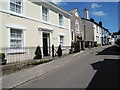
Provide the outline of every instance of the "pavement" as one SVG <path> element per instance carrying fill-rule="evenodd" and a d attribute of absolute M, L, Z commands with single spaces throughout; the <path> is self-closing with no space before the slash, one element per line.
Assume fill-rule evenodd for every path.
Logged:
<path fill-rule="evenodd" d="M 88 54 L 91 53 L 93 53 L 91 52 L 97 48 L 101 48 L 100 47 L 96 47 L 94 48 L 88 49 L 80 52 L 78 53 L 68 55 L 54 60 L 48 63 L 43 64 L 39 65 L 36 66 L 28 69 L 24 69 L 18 72 L 8 75 L 4 76 L 1 78 L 0 78 L 2 81 L 2 88 L 14 88 L 25 83 L 30 81 L 45 74 L 58 68 L 59 67 L 60 67 L 74 60 L 79 56 L 79 57 L 83 57 Z M 104 49 L 100 49 L 101 51 Z"/>

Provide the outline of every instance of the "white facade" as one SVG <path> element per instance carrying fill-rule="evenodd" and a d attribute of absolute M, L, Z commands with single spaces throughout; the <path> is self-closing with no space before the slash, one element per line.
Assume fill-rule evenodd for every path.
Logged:
<path fill-rule="evenodd" d="M 88 41 L 97 42 L 97 44 L 102 44 L 102 28 L 100 24 L 102 24 L 102 22 L 99 23 L 99 24 L 94 21 L 94 18 L 91 18 L 89 21 L 89 13 L 87 8 L 85 8 L 84 11 L 84 18 L 82 18 L 82 19 L 84 26 L 85 37 L 85 41 Z"/>
<path fill-rule="evenodd" d="M 62 45 L 66 51 L 66 52 L 63 51 L 63 53 L 68 53 L 68 50 L 65 49 L 66 45 L 68 47 L 70 47 L 71 43 L 70 23 L 70 18 L 71 14 L 60 8 L 54 4 L 46 1 L 47 2 L 39 2 L 35 3 L 28 1 L 30 0 L 25 0 L 24 2 L 16 3 L 18 2 L 13 2 L 13 0 L 5 0 L 5 2 L 1 2 L 0 11 L 0 20 L 3 22 L 0 22 L 0 28 L 1 26 L 0 35 L 0 48 L 4 48 L 8 47 L 10 49 L 5 51 L 1 50 L 0 51 L 5 53 L 8 54 L 15 54 L 16 56 L 20 54 L 18 53 L 23 53 L 22 56 L 26 56 L 27 59 L 29 59 L 29 55 L 27 58 L 27 54 L 29 54 L 29 51 L 27 50 L 20 49 L 18 48 L 27 47 L 36 47 L 39 45 L 41 48 L 42 46 L 42 55 L 46 57 L 45 53 L 46 51 L 48 55 L 51 54 L 51 48 L 53 44 L 56 47 L 58 47 L 61 43 Z M 31 55 L 33 58 L 35 50 L 33 50 Z M 12 57 L 15 55 L 9 55 L 10 59 Z M 62 19 L 58 16 L 61 15 L 62 17 Z M 8 58 L 8 62 L 13 62 L 9 60 Z M 62 39 L 60 39 L 61 37 L 62 35 Z M 13 5 L 15 4 L 16 6 Z M 60 23 L 61 21 L 61 25 Z"/>
<path fill-rule="evenodd" d="M 85 26 L 85 41 L 91 41 L 99 43 L 97 44 L 102 44 L 102 28 L 97 24 L 91 21 L 92 20 L 84 19 L 82 17 L 83 22 Z"/>

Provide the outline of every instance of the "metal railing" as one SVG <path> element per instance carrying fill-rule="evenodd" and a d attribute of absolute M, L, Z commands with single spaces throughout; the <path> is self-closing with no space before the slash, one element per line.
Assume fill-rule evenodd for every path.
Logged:
<path fill-rule="evenodd" d="M 15 48 L 3 47 L 5 48 L 0 48 L 0 53 L 5 53 L 5 57 L 7 60 L 7 64 L 10 64 L 23 62 L 31 60 L 35 60 L 33 59 L 35 56 L 36 47 L 29 47 Z M 62 50 L 63 54 L 69 53 L 70 46 L 66 46 L 62 47 Z M 52 56 L 52 47 L 49 47 L 48 49 L 48 53 L 51 58 Z M 57 56 L 57 53 L 58 47 L 54 47 L 54 55 Z M 41 48 L 41 52 L 44 59 L 43 51 L 43 47 L 39 47 Z"/>

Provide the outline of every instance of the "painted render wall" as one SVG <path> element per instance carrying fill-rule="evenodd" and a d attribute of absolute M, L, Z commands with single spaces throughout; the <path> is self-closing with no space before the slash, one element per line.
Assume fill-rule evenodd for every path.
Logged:
<path fill-rule="evenodd" d="M 34 18 L 40 20 L 41 20 L 41 19 L 42 15 L 41 17 L 42 13 L 40 9 L 41 7 L 31 2 L 26 0 L 27 1 L 23 2 L 23 15 Z"/>
<path fill-rule="evenodd" d="M 54 30 L 52 34 L 51 32 L 51 37 L 53 37 L 53 45 L 54 43 L 57 47 L 59 43 L 59 42 L 58 36 L 60 35 L 64 35 L 65 37 L 66 42 L 65 40 L 65 46 L 70 46 L 70 43 L 69 30 L 64 29 L 50 25 L 44 24 L 30 20 L 21 18 L 20 17 L 16 17 L 11 15 L 8 15 L 4 14 L 3 17 L 3 26 L 2 24 L 3 28 L 1 29 L 5 30 L 2 32 L 6 34 L 2 37 L 5 38 L 3 45 L 3 47 L 9 47 L 9 43 L 7 42 L 9 42 L 9 38 L 8 36 L 9 32 L 9 28 L 6 26 L 13 25 L 14 25 L 26 28 L 24 31 L 25 31 L 25 46 L 30 46 L 30 47 L 34 46 L 39 45 L 41 46 L 42 44 L 41 39 L 41 35 L 39 31 L 38 32 L 38 27 L 46 28 Z M 32 39 L 31 37 L 32 35 Z"/>
<path fill-rule="evenodd" d="M 77 11 L 76 12 L 74 12 L 73 16 L 71 16 L 71 30 L 73 30 L 74 33 L 74 35 L 78 35 L 78 36 L 82 37 L 83 40 L 84 40 L 84 36 L 81 35 L 81 33 L 84 35 L 84 24 L 82 23 L 81 17 L 79 16 L 78 17 L 75 15 L 76 12 L 79 13 Z M 78 34 L 75 32 L 75 21 L 78 20 L 79 23 L 79 30 L 81 32 L 80 34 Z M 79 15 L 79 14 L 78 14 Z M 75 36 L 74 36 L 75 37 Z M 74 39 L 75 39 L 75 38 Z"/>
<path fill-rule="evenodd" d="M 23 2 L 23 13 L 22 14 L 18 14 L 16 15 L 21 15 L 29 17 L 43 22 L 42 19 L 42 6 L 40 6 L 31 2 L 27 0 L 24 1 L 26 2 Z M 59 26 L 58 20 L 59 18 L 58 17 L 60 12 L 61 15 L 65 15 L 61 12 L 57 11 L 56 12 L 54 8 L 54 10 L 48 8 L 49 10 L 49 19 L 48 23 L 51 24 L 58 25 Z M 6 2 L 2 2 L 2 10 L 15 14 L 17 13 L 15 13 L 10 11 L 9 8 L 9 0 L 6 0 Z M 69 20 L 68 18 L 70 18 L 65 16 L 64 17 L 64 26 L 62 26 L 62 27 L 70 29 L 69 26 L 69 22 L 68 24 Z"/>
<path fill-rule="evenodd" d="M 93 27 L 93 23 L 82 19 L 85 26 L 85 41 L 94 41 L 94 34 Z"/>
<path fill-rule="evenodd" d="M 0 2 L 0 9 L 2 9 L 2 2 Z"/>
<path fill-rule="evenodd" d="M 48 33 L 50 34 L 50 48 L 53 45 L 55 45 L 57 48 L 60 43 L 60 35 L 63 35 L 64 37 L 64 46 L 69 46 L 70 48 L 71 42 L 70 24 L 70 19 L 68 17 L 64 17 L 64 26 L 59 26 L 58 21 L 58 13 L 51 10 L 49 10 L 50 14 L 50 22 L 43 22 L 41 16 L 40 11 L 42 7 L 40 6 L 34 5 L 34 4 L 30 2 L 26 2 L 24 3 L 25 7 L 24 13 L 22 14 L 16 14 L 12 12 L 12 13 L 7 9 L 6 11 L 6 8 L 8 8 L 8 2 L 7 2 L 3 4 L 4 11 L 3 13 L 0 9 L 0 21 L 1 19 L 1 14 L 2 16 L 2 22 L 0 22 L 1 29 L 0 30 L 0 36 L 2 41 L 0 41 L 0 48 L 5 47 L 10 47 L 10 28 L 22 29 L 24 33 L 24 47 L 35 47 L 39 45 L 42 47 L 43 47 L 43 41 L 42 34 L 47 31 L 45 31 L 37 30 L 40 28 L 45 28 L 50 30 L 54 30 L 52 32 L 46 32 Z M 23 54 L 19 56 L 15 55 L 7 55 L 7 63 L 15 62 L 21 60 L 29 60 L 31 56 L 33 59 L 35 50 L 34 48 L 32 51 L 26 51 L 26 54 Z M 20 56 L 25 58 L 20 59 L 22 58 L 19 59 Z M 68 54 L 68 50 L 69 50 L 68 48 L 67 52 Z M 37 11 L 38 9 L 38 13 Z M 65 53 L 64 51 L 63 53 Z M 29 54 L 30 53 L 32 54 Z"/>
<path fill-rule="evenodd" d="M 2 14 L 0 12 L 0 47 L 2 47 Z M 1 54 L 1 49 L 0 52 Z"/>
<path fill-rule="evenodd" d="M 102 28 L 99 26 L 90 21 L 89 21 L 82 19 L 84 24 L 85 24 L 85 40 L 88 41 L 97 41 L 98 44 L 102 44 Z M 96 36 L 99 36 L 99 42 L 96 37 Z M 98 34 L 97 31 L 97 25 L 98 27 Z"/>
<path fill-rule="evenodd" d="M 5 1 L 1 1 L 0 4 L 1 2 L 0 9 L 4 10 L 8 10 L 9 6 L 9 2 L 8 4 L 9 0 L 3 0 Z"/>
<path fill-rule="evenodd" d="M 98 44 L 102 44 L 102 28 L 100 26 L 93 24 L 94 30 L 94 41 L 97 41 Z M 99 42 L 96 37 L 96 36 L 99 36 Z M 97 33 L 97 28 L 98 28 L 98 32 Z M 98 26 L 98 27 L 97 27 L 97 26 Z"/>
<path fill-rule="evenodd" d="M 38 27 L 42 27 L 54 30 L 52 34 L 51 35 L 55 34 L 53 40 L 55 45 L 58 45 L 59 40 L 57 36 L 60 34 L 67 35 L 65 38 L 66 42 L 65 41 L 65 46 L 70 46 L 70 40 L 69 36 L 70 30 L 69 32 L 70 26 L 70 19 L 69 19 L 66 17 L 64 17 L 64 26 L 63 26 L 64 28 L 59 27 L 58 22 L 58 18 L 57 15 L 59 14 L 51 10 L 49 11 L 50 13 L 50 22 L 47 23 L 49 24 L 44 23 L 44 24 L 38 20 L 41 20 L 40 15 L 41 15 L 39 11 L 41 10 L 39 9 L 43 7 L 39 7 L 39 6 L 27 1 L 28 2 L 24 2 L 25 8 L 24 8 L 25 13 L 24 14 L 28 17 L 34 18 L 35 19 L 39 21 L 37 21 L 31 20 L 12 15 L 3 13 L 4 14 L 3 17 L 3 22 L 2 29 L 4 30 L 3 33 L 7 33 L 2 37 L 7 39 L 4 40 L 4 45 L 1 46 L 6 47 L 10 46 L 9 45 L 8 43 L 9 41 L 9 37 L 8 36 L 9 32 L 9 28 L 5 25 L 12 25 L 10 24 L 26 28 L 24 31 L 25 31 L 25 46 L 35 46 L 39 44 L 40 45 L 42 45 L 42 43 L 40 39 L 41 37 L 39 33 L 41 32 L 38 31 Z M 7 7 L 8 3 L 9 2 L 6 2 L 6 6 L 5 4 L 3 5 Z M 34 38 L 29 39 L 32 35 Z M 50 24 L 55 24 L 53 25 L 52 25 Z M 56 25 L 57 26 L 53 26 L 55 25 Z M 4 6 L 3 8 L 5 8 Z M 32 13 L 31 11 L 32 9 Z M 8 38 L 6 38 L 7 36 Z M 52 39 L 52 36 L 51 37 Z M 56 38 L 58 39 L 55 39 Z M 54 41 L 55 40 L 57 41 Z M 35 43 L 32 43 L 33 42 Z"/>

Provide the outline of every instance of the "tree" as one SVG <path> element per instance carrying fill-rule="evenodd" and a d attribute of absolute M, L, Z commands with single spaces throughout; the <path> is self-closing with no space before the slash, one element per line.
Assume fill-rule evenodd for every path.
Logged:
<path fill-rule="evenodd" d="M 5 58 L 5 53 L 0 53 L 0 60 L 2 63 L 2 65 L 5 65 L 7 61 Z"/>
<path fill-rule="evenodd" d="M 119 28 L 118 35 L 120 35 L 120 30 Z"/>
<path fill-rule="evenodd" d="M 61 57 L 62 56 L 62 52 L 61 45 L 59 45 L 57 52 L 58 56 Z"/>
<path fill-rule="evenodd" d="M 35 55 L 34 59 L 42 59 L 42 55 L 41 51 L 40 46 L 37 46 L 35 53 Z"/>
<path fill-rule="evenodd" d="M 118 32 L 114 32 L 113 35 L 120 35 L 120 30 L 119 28 Z"/>
<path fill-rule="evenodd" d="M 1 60 L 5 59 L 5 54 L 4 53 L 0 53 L 0 58 Z"/>

